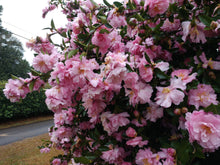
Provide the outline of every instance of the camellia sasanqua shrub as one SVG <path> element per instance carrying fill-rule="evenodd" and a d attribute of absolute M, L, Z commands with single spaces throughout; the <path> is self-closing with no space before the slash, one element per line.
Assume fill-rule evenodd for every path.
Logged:
<path fill-rule="evenodd" d="M 46 89 L 46 103 L 49 109 L 54 112 L 54 126 L 49 130 L 50 142 L 41 147 L 41 152 L 49 152 L 52 146 L 64 151 L 64 155 L 58 155 L 51 160 L 51 164 L 57 165 L 78 164 L 153 165 L 175 165 L 204 164 L 211 163 L 213 154 L 219 154 L 220 140 L 220 108 L 219 103 L 220 81 L 220 6 L 219 1 L 199 0 L 128 0 L 122 2 L 116 2 L 112 4 L 104 0 L 104 4 L 98 4 L 91 0 L 51 0 L 48 7 L 43 12 L 43 18 L 51 11 L 61 9 L 66 16 L 68 23 L 62 27 L 56 28 L 55 23 L 51 20 L 50 32 L 46 38 L 38 37 L 26 45 L 37 53 L 33 61 L 33 69 L 29 79 L 17 78 L 8 82 L 5 87 L 4 92 L 8 99 L 14 102 L 18 101 L 32 91 L 38 90 L 45 84 L 49 83 L 49 88 Z M 54 35 L 61 35 L 63 43 L 59 45 L 53 42 L 51 38 Z"/>

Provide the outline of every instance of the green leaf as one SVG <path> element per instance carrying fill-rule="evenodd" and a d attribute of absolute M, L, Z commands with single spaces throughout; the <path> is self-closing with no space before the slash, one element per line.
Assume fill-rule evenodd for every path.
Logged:
<path fill-rule="evenodd" d="M 194 89 L 196 89 L 199 83 L 197 80 L 193 80 L 193 81 L 187 84 L 187 90 Z"/>
<path fill-rule="evenodd" d="M 184 9 L 185 8 L 180 8 L 179 11 L 179 17 L 183 19 L 188 20 L 189 14 L 188 10 Z"/>
<path fill-rule="evenodd" d="M 56 76 L 56 81 L 59 86 L 60 83 L 58 76 L 57 78 Z"/>
<path fill-rule="evenodd" d="M 79 50 L 77 49 L 73 50 L 71 50 L 68 54 L 68 58 L 71 58 L 77 54 Z"/>
<path fill-rule="evenodd" d="M 220 116 L 220 104 L 216 105 L 212 104 L 207 107 L 203 109 L 205 110 L 203 111 L 207 112 L 211 112 L 215 114 L 219 114 Z"/>
<path fill-rule="evenodd" d="M 177 155 L 177 160 L 183 164 L 180 165 L 186 165 L 190 164 L 190 160 L 191 156 L 194 156 L 192 155 L 193 149 L 193 148 L 187 139 L 185 139 L 187 138 L 171 142 L 171 146 L 176 149 Z"/>
<path fill-rule="evenodd" d="M 86 11 L 80 6 L 81 11 L 84 13 L 86 13 Z"/>
<path fill-rule="evenodd" d="M 129 0 L 129 1 L 126 5 L 128 9 L 132 10 L 136 9 L 135 3 L 134 5 L 131 1 L 132 0 Z"/>
<path fill-rule="evenodd" d="M 93 162 L 89 159 L 85 157 L 75 157 L 74 160 L 76 163 L 89 164 Z"/>
<path fill-rule="evenodd" d="M 112 8 L 113 8 L 113 4 L 112 6 L 107 0 L 103 0 L 104 4 L 109 7 Z"/>
<path fill-rule="evenodd" d="M 99 6 L 94 0 L 90 0 L 94 6 L 98 7 Z"/>
<path fill-rule="evenodd" d="M 87 34 L 80 33 L 78 36 L 78 38 L 80 41 L 84 41 L 88 40 L 89 36 L 89 33 Z"/>
<path fill-rule="evenodd" d="M 87 155 L 84 157 L 92 161 L 96 159 L 98 157 L 95 155 Z"/>
<path fill-rule="evenodd" d="M 157 78 L 158 77 L 160 79 L 167 80 L 165 79 L 170 79 L 170 76 L 167 75 L 158 68 L 156 68 L 155 67 L 154 72 Z"/>
<path fill-rule="evenodd" d="M 148 55 L 145 53 L 145 57 L 146 61 L 150 64 L 152 64 L 150 59 Z"/>
<path fill-rule="evenodd" d="M 61 35 L 61 36 L 65 38 L 67 38 L 67 36 L 66 32 L 63 32 L 59 34 Z"/>
<path fill-rule="evenodd" d="M 52 29 L 56 29 L 55 26 L 53 19 L 51 21 L 51 27 Z"/>
<path fill-rule="evenodd" d="M 128 64 L 126 64 L 126 68 L 130 71 L 128 72 L 134 72 L 130 65 Z"/>
<path fill-rule="evenodd" d="M 157 25 L 155 26 L 157 27 L 152 28 L 153 32 L 159 31 L 159 30 L 162 26 L 164 22 L 165 21 L 159 21 L 161 22 Z"/>
<path fill-rule="evenodd" d="M 197 143 L 195 142 L 193 143 L 194 149 L 193 153 L 195 157 L 202 159 L 206 158 L 205 157 L 203 150 L 203 148 Z"/>
<path fill-rule="evenodd" d="M 210 26 L 211 22 L 212 22 L 212 18 L 206 15 L 199 15 L 199 18 L 202 23 L 207 26 Z"/>
<path fill-rule="evenodd" d="M 51 30 L 51 28 L 47 27 L 49 28 L 44 28 L 41 30 Z"/>
<path fill-rule="evenodd" d="M 109 149 L 109 148 L 105 146 L 102 146 L 97 149 L 103 152 L 104 151 L 108 151 Z"/>
<path fill-rule="evenodd" d="M 13 80 L 18 79 L 20 78 L 14 75 L 11 75 L 11 77 Z"/>
<path fill-rule="evenodd" d="M 109 34 L 110 32 L 106 29 L 101 29 L 99 33 L 104 34 L 105 33 Z"/>
<path fill-rule="evenodd" d="M 213 84 L 212 87 L 215 91 L 216 93 L 220 93 L 220 86 L 217 84 Z"/>
<path fill-rule="evenodd" d="M 36 81 L 37 80 L 35 80 L 31 81 L 31 83 L 29 85 L 29 89 L 32 93 L 34 86 L 34 85 Z"/>
<path fill-rule="evenodd" d="M 107 18 L 106 16 L 98 16 L 98 17 L 101 21 L 103 24 L 104 24 L 108 23 Z"/>
<path fill-rule="evenodd" d="M 137 19 L 137 20 L 141 22 L 141 21 L 145 21 L 145 19 L 138 13 L 135 14 L 131 17 L 133 17 Z"/>
<path fill-rule="evenodd" d="M 34 76 L 41 76 L 41 74 L 33 69 L 31 69 L 31 74 Z"/>
<path fill-rule="evenodd" d="M 96 56 L 98 59 L 99 51 L 99 47 L 97 47 L 96 50 Z"/>
<path fill-rule="evenodd" d="M 80 56 L 80 60 L 82 60 L 82 57 L 87 55 L 87 53 L 86 52 L 82 52 Z"/>
<path fill-rule="evenodd" d="M 178 9 L 177 4 L 175 3 L 171 4 L 169 6 L 169 11 L 173 13 L 176 13 Z"/>
<path fill-rule="evenodd" d="M 113 27 L 108 23 L 103 24 L 108 28 L 112 29 Z"/>
<path fill-rule="evenodd" d="M 118 8 L 122 6 L 123 4 L 117 1 L 113 2 L 113 4 Z"/>

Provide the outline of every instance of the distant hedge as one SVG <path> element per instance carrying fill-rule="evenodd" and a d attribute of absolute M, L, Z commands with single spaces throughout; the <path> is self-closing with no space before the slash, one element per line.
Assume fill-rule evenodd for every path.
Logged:
<path fill-rule="evenodd" d="M 4 86 L 2 82 L 0 84 L 0 123 L 6 121 L 15 119 L 26 118 L 35 116 L 39 116 L 52 114 L 53 113 L 49 110 L 48 109 L 45 103 L 45 97 L 46 97 L 43 91 L 38 92 L 36 91 L 29 94 L 27 96 L 22 102 L 16 103 L 12 103 L 5 97 L 3 92 Z"/>

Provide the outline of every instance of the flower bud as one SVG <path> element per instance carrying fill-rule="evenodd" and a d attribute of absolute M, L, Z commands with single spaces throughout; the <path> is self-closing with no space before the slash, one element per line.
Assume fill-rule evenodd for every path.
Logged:
<path fill-rule="evenodd" d="M 140 114 L 139 113 L 136 109 L 134 112 L 133 112 L 135 117 L 139 117 Z"/>
<path fill-rule="evenodd" d="M 183 107 L 181 111 L 183 114 L 187 113 L 188 112 L 188 108 L 187 107 Z"/>
<path fill-rule="evenodd" d="M 181 109 L 180 108 L 176 108 L 174 111 L 174 114 L 179 115 L 181 115 Z"/>
<path fill-rule="evenodd" d="M 137 132 L 135 131 L 136 130 L 131 127 L 129 127 L 126 131 L 126 135 L 129 137 L 136 137 L 137 136 Z"/>
<path fill-rule="evenodd" d="M 214 21 L 212 21 L 210 25 L 211 30 L 212 29 L 216 29 L 218 25 L 218 23 Z"/>
<path fill-rule="evenodd" d="M 211 72 L 208 73 L 210 77 L 210 78 L 215 80 L 216 78 L 216 77 L 215 73 L 211 71 Z"/>

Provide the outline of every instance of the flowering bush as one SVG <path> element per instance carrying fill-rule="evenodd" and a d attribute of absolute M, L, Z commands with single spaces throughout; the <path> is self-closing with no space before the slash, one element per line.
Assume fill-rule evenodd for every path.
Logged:
<path fill-rule="evenodd" d="M 220 67 L 220 58 L 219 54 L 220 44 L 220 5 L 217 1 L 199 0 L 126 0 L 122 3 L 118 2 L 111 4 L 104 0 L 104 5 L 97 4 L 92 0 L 51 0 L 49 7 L 44 10 L 43 17 L 50 11 L 60 6 L 67 17 L 68 23 L 65 27 L 57 28 L 52 20 L 49 33 L 46 39 L 38 37 L 26 45 L 38 53 L 33 61 L 33 68 L 31 76 L 28 80 L 23 79 L 9 80 L 4 91 L 5 95 L 12 101 L 17 101 L 25 97 L 27 93 L 40 88 L 48 83 L 50 87 L 46 91 L 46 103 L 49 109 L 54 112 L 54 125 L 49 132 L 51 142 L 42 147 L 41 152 L 48 152 L 50 147 L 55 147 L 64 151 L 64 155 L 59 155 L 52 160 L 50 164 L 80 164 L 157 165 L 192 164 L 200 162 L 202 158 L 207 158 L 207 153 L 217 152 L 220 145 L 220 117 L 219 94 L 220 76 L 218 71 Z M 55 33 L 63 37 L 63 41 L 61 45 L 54 44 L 51 38 Z"/>

